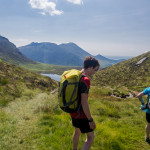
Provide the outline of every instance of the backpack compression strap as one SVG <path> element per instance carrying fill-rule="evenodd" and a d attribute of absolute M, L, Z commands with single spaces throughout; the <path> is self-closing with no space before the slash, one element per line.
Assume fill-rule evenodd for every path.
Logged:
<path fill-rule="evenodd" d="M 79 84 L 80 82 L 80 79 L 79 81 L 79 82 L 73 83 L 68 83 L 68 81 L 66 80 L 63 85 L 63 89 L 62 87 L 63 93 L 63 103 L 65 107 L 67 107 L 71 105 L 76 101 L 79 99 L 77 98 L 72 101 L 72 99 L 77 90 Z M 65 90 L 68 84 L 69 85 L 70 84 L 74 84 L 75 86 L 75 87 L 72 94 L 70 99 L 68 103 L 66 103 L 65 94 Z M 79 79 L 83 78 L 82 77 L 86 77 L 86 75 L 82 74 L 81 74 L 81 78 Z M 61 91 L 61 93 L 62 93 L 62 92 Z"/>
<path fill-rule="evenodd" d="M 68 83 L 68 81 L 66 80 L 63 85 L 63 86 L 62 90 L 60 94 L 62 94 L 63 92 L 63 103 L 65 107 L 66 107 L 74 103 L 77 99 L 76 98 L 73 102 L 72 99 L 77 90 L 77 88 L 79 84 L 79 82 L 73 83 Z M 67 85 L 70 85 L 73 84 L 75 85 L 75 87 L 72 94 L 70 99 L 68 103 L 66 103 L 65 94 L 65 92 Z M 62 95 L 60 95 L 60 96 L 61 96 Z"/>

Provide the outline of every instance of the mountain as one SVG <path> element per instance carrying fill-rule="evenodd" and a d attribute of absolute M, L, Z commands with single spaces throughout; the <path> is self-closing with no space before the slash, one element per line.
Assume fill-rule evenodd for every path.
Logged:
<path fill-rule="evenodd" d="M 73 43 L 69 43 L 65 44 L 60 44 L 59 46 L 65 50 L 67 51 L 65 52 L 69 52 L 77 56 L 81 59 L 83 60 L 85 57 L 90 55 L 92 54 L 90 54 L 75 44 Z"/>
<path fill-rule="evenodd" d="M 64 46 L 62 45 L 60 46 L 54 43 L 50 43 L 46 42 L 42 43 L 34 43 L 34 42 L 26 46 L 20 47 L 19 48 L 20 52 L 22 53 L 29 58 L 35 61 L 36 61 L 49 64 L 60 65 L 78 66 L 81 66 L 83 60 L 81 59 L 76 55 L 74 55 L 70 50 L 69 52 L 67 48 L 63 48 Z"/>
<path fill-rule="evenodd" d="M 36 63 L 25 56 L 18 50 L 14 44 L 10 42 L 7 38 L 0 36 L 0 59 L 7 62 L 15 64 L 19 64 L 20 63 L 24 64 L 29 63 L 33 64 Z"/>
<path fill-rule="evenodd" d="M 134 57 L 136 56 L 114 56 L 108 55 L 104 55 L 104 57 L 115 60 L 123 59 L 126 60 Z"/>
<path fill-rule="evenodd" d="M 93 77 L 93 84 L 101 86 L 109 86 L 113 88 L 114 87 L 119 87 L 124 86 L 130 89 L 137 90 L 142 90 L 150 84 L 150 66 L 149 68 L 150 60 L 150 52 L 148 52 L 143 54 L 125 61 L 119 63 L 108 67 L 101 70 Z"/>
<path fill-rule="evenodd" d="M 63 71 L 71 69 L 72 67 L 70 66 L 59 66 L 47 64 L 36 62 L 28 58 L 21 53 L 18 48 L 6 38 L 1 36 L 0 37 L 0 60 L 19 66 L 23 68 L 25 68 L 35 72 L 44 73 L 51 73 L 62 74 Z M 73 68 L 76 69 L 81 69 L 81 67 L 78 67 L 74 66 Z M 36 43 L 32 43 L 33 46 L 37 45 Z M 55 47 L 55 44 L 53 44 L 53 47 Z M 53 57 L 54 60 L 57 57 Z M 60 58 L 57 58 L 57 60 L 60 60 Z M 45 52 L 43 54 L 45 57 Z M 40 55 L 42 55 L 41 52 Z M 61 55 L 63 55 L 62 52 Z"/>
<path fill-rule="evenodd" d="M 34 42 L 30 44 L 25 46 L 19 47 L 20 52 L 22 53 L 29 58 L 35 61 L 41 62 L 44 63 L 58 65 L 77 66 L 82 66 L 83 64 L 83 59 L 87 56 L 92 55 L 90 54 L 75 44 L 73 43 L 62 44 L 58 45 L 54 43 L 45 42 L 43 43 L 34 43 Z M 106 67 L 110 65 L 115 64 L 123 60 L 114 60 L 108 59 L 100 55 L 96 55 L 98 56 L 93 56 L 100 60 L 102 69 L 103 68 Z"/>
<path fill-rule="evenodd" d="M 126 59 L 121 59 L 117 60 L 109 59 L 99 54 L 100 55 L 95 56 L 95 58 L 99 60 L 102 65 L 102 68 L 107 67 L 111 65 L 116 64 L 120 62 L 125 60 Z"/>

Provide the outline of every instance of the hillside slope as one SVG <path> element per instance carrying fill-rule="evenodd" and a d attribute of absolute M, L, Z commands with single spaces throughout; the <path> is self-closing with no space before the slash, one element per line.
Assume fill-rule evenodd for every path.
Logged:
<path fill-rule="evenodd" d="M 116 64 L 125 60 L 126 59 L 119 59 L 117 60 L 109 59 L 99 54 L 100 55 L 95 56 L 95 58 L 99 60 L 102 66 L 102 68 L 103 68 Z"/>
<path fill-rule="evenodd" d="M 37 63 L 33 61 L 28 58 L 21 53 L 20 52 L 13 43 L 10 42 L 7 38 L 0 36 L 0 59 L 2 59 L 4 61 L 18 65 L 20 63 L 24 64 L 28 63 L 32 64 L 36 64 Z"/>
<path fill-rule="evenodd" d="M 38 90 L 42 92 L 42 91 L 46 92 L 50 92 L 52 90 L 56 87 L 57 87 L 57 83 L 55 81 L 48 77 L 43 76 L 37 73 L 29 72 L 31 71 L 26 70 L 14 65 L 8 64 L 4 62 L 0 61 L 0 106 L 6 105 L 9 102 L 16 99 L 17 97 L 21 97 L 25 95 L 32 96 L 32 95 L 34 92 L 34 90 Z"/>
<path fill-rule="evenodd" d="M 119 63 L 115 65 L 111 66 L 108 67 L 103 69 L 96 74 L 93 79 L 93 83 L 97 85 L 104 86 L 110 86 L 112 87 L 117 86 L 117 87 L 121 86 L 125 86 L 131 89 L 139 90 L 149 86 L 150 82 L 150 66 L 149 68 L 150 60 L 150 52 L 148 52 L 141 55 Z"/>

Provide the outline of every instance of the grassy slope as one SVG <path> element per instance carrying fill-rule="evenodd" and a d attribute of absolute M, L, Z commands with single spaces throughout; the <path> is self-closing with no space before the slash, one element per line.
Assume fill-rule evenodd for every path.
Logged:
<path fill-rule="evenodd" d="M 24 150 L 28 149 L 43 150 L 72 150 L 72 135 L 74 130 L 71 124 L 70 116 L 59 109 L 54 109 L 57 103 L 57 93 L 53 94 L 41 93 L 30 99 L 22 99 L 18 98 L 15 102 L 11 102 L 7 107 L 0 109 L 0 149 L 4 150 L 7 149 Z M 122 99 L 114 97 L 108 96 L 110 92 L 110 89 L 104 88 L 91 87 L 89 102 L 94 119 L 96 123 L 97 127 L 95 131 L 96 137 L 91 149 L 96 150 L 147 150 L 149 145 L 144 141 L 145 121 L 145 113 L 139 112 L 139 104 L 138 100 L 134 98 Z M 84 133 L 81 137 L 79 144 L 79 148 L 80 150 L 85 139 Z"/>
<path fill-rule="evenodd" d="M 27 64 L 19 64 L 19 66 L 24 68 L 27 69 L 31 70 L 31 71 L 40 73 L 55 74 L 62 74 L 65 70 L 74 69 L 72 68 L 77 69 L 81 69 L 81 67 L 71 66 L 65 66 L 53 65 L 41 63 L 37 62 L 36 64 L 29 64 L 31 63 Z"/>
<path fill-rule="evenodd" d="M 54 83 L 51 89 L 47 90 L 49 86 L 44 87 L 48 81 L 46 77 L 43 80 L 43 77 L 26 70 L 24 72 L 21 68 L 1 62 L 0 63 L 4 68 L 2 73 L 0 69 L 0 99 L 1 105 L 6 107 L 0 107 L 0 149 L 4 150 L 7 149 L 24 150 L 28 149 L 43 150 L 72 150 L 72 135 L 74 130 L 71 124 L 70 116 L 58 109 L 54 110 L 54 108 L 57 104 L 57 93 L 52 95 L 48 92 L 58 86 Z M 91 88 L 89 100 L 92 113 L 97 126 L 95 131 L 96 137 L 91 149 L 96 150 L 147 150 L 149 145 L 144 141 L 145 123 L 145 113 L 139 112 L 139 101 L 135 98 L 120 99 L 120 98 L 109 96 L 112 92 L 111 88 L 96 86 Z M 86 135 L 82 134 L 79 144 L 80 150 Z M 114 85 L 118 85 L 115 81 L 111 83 L 111 79 L 106 85 L 110 84 L 110 86 Z M 100 82 L 96 79 L 93 83 L 100 85 L 105 82 Z M 110 78 L 114 75 L 113 79 L 117 78 L 115 73 L 108 76 Z M 129 71 L 130 69 L 129 65 L 122 65 Z M 132 65 L 134 60 L 129 60 Z M 134 86 L 132 89 L 140 89 Z M 145 67 L 142 72 L 145 73 Z M 121 82 L 120 77 L 117 79 Z M 128 81 L 124 83 L 128 85 Z M 8 103 L 4 102 L 8 100 Z M 134 61 L 134 65 L 135 63 L 137 60 Z M 98 72 L 98 77 L 100 77 Z"/>
<path fill-rule="evenodd" d="M 124 86 L 130 89 L 139 91 L 148 86 L 149 86 L 150 80 L 149 76 L 150 74 L 150 66 L 149 68 L 150 60 L 150 52 L 144 54 L 139 56 L 125 61 L 109 67 L 105 68 L 100 71 L 94 76 L 93 83 L 95 85 L 104 86 L 119 87 Z M 143 63 L 138 66 L 135 64 L 139 61 L 146 56 L 147 58 Z"/>
<path fill-rule="evenodd" d="M 57 85 L 57 83 L 53 80 L 47 77 L 39 75 L 38 73 L 34 73 L 28 70 L 23 69 L 17 66 L 9 64 L 6 63 L 1 61 L 0 64 L 0 102 L 0 106 L 8 105 L 6 104 L 11 101 L 16 99 L 18 97 L 28 96 L 36 94 L 36 91 L 41 91 L 49 92 L 54 89 Z M 29 94 L 30 93 L 32 94 Z"/>
<path fill-rule="evenodd" d="M 79 70 L 83 67 L 77 66 L 64 66 L 58 65 L 46 64 L 38 62 L 31 62 L 33 63 L 29 62 L 28 63 L 26 62 L 22 62 L 14 60 L 7 56 L 6 54 L 5 58 L 3 53 L 2 55 L 3 57 L 0 56 L 0 60 L 4 60 L 3 61 L 8 63 L 13 64 L 22 68 L 30 70 L 33 72 L 41 73 L 52 74 L 59 74 L 59 75 L 63 73 L 65 70 L 74 69 L 79 69 Z"/>

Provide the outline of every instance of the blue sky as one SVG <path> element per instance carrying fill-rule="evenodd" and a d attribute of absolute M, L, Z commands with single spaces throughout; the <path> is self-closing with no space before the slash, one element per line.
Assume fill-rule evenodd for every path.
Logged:
<path fill-rule="evenodd" d="M 102 54 L 100 55 L 127 56 L 137 56 L 143 53 L 150 51 L 150 0 L 0 0 L 0 35 L 1 35 L 7 38 L 17 46 L 21 46 L 26 45 L 32 42 L 52 42 L 58 44 L 64 43 L 73 42 L 85 50 L 93 55 Z"/>

